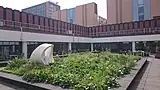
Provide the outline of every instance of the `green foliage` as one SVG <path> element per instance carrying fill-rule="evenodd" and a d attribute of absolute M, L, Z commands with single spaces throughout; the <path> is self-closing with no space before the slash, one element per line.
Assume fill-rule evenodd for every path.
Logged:
<path fill-rule="evenodd" d="M 19 59 L 20 58 L 17 58 L 13 59 L 13 60 L 9 62 L 8 67 L 8 68 L 12 69 L 13 68 L 19 68 L 23 65 L 27 63 L 27 60 Z"/>
<path fill-rule="evenodd" d="M 25 71 L 27 71 L 25 67 L 25 70 L 23 68 L 26 64 L 27 66 L 28 61 L 27 60 L 19 59 L 21 58 L 16 58 L 12 60 L 8 63 L 7 67 L 4 67 L 0 69 L 0 71 L 11 73 L 18 75 L 22 75 L 26 72 Z"/>
<path fill-rule="evenodd" d="M 136 56 L 126 55 L 115 54 L 103 52 L 101 53 L 93 53 L 87 52 L 89 53 L 69 54 L 68 57 L 55 59 L 53 64 L 49 66 L 38 66 L 31 63 L 25 63 L 17 65 L 9 65 L 9 67 L 11 67 L 15 69 L 15 70 L 10 73 L 18 72 L 17 73 L 17 74 L 22 75 L 24 80 L 28 81 L 29 82 L 42 82 L 49 83 L 55 85 L 60 86 L 64 88 L 69 88 L 77 90 L 107 90 L 111 88 L 119 86 L 119 85 L 116 80 L 127 74 L 130 72 L 140 58 L 141 57 Z"/>

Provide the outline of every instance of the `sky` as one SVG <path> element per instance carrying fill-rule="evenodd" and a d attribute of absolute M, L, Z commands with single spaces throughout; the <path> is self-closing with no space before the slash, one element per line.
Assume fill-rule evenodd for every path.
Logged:
<path fill-rule="evenodd" d="M 0 6 L 6 7 L 19 10 L 21 11 L 21 9 L 25 8 L 38 4 L 42 3 L 46 1 L 60 2 L 57 4 L 61 6 L 61 10 L 62 9 L 72 8 L 78 5 L 80 5 L 88 3 L 93 2 L 97 3 L 98 7 L 98 15 L 103 16 L 101 17 L 107 18 L 107 11 L 106 0 L 0 0 Z"/>

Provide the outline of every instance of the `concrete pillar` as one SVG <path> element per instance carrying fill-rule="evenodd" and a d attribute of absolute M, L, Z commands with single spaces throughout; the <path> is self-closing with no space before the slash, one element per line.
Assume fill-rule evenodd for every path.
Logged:
<path fill-rule="evenodd" d="M 12 48 L 12 52 L 15 52 L 15 45 L 13 45 Z"/>
<path fill-rule="evenodd" d="M 72 51 L 72 43 L 70 41 L 68 44 L 68 51 Z"/>
<path fill-rule="evenodd" d="M 133 41 L 132 44 L 132 52 L 135 52 L 136 51 L 135 46 L 135 41 Z"/>
<path fill-rule="evenodd" d="M 27 42 L 23 41 L 25 42 L 22 42 L 22 52 L 24 56 L 24 58 L 27 58 Z"/>
<path fill-rule="evenodd" d="M 93 45 L 93 43 L 91 43 L 91 51 L 93 51 L 94 50 Z"/>

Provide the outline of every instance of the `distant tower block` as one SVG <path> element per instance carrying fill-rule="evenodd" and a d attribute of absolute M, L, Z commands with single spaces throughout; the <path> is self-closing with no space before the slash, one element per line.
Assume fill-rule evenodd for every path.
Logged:
<path fill-rule="evenodd" d="M 51 44 L 43 44 L 39 46 L 32 52 L 32 53 L 30 57 L 30 60 L 33 62 L 42 64 L 46 65 L 50 65 L 48 64 L 51 63 L 53 58 L 53 47 L 55 47 Z"/>

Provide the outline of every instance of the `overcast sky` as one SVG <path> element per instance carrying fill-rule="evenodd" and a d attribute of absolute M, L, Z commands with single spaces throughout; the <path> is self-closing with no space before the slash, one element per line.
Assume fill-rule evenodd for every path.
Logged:
<path fill-rule="evenodd" d="M 98 14 L 103 17 L 105 18 L 107 17 L 106 12 L 107 12 L 106 7 L 107 7 L 106 4 L 106 0 L 49 0 L 55 2 L 60 2 L 57 4 L 61 6 L 61 9 L 70 8 L 75 7 L 75 6 L 84 4 L 92 2 L 96 2 L 98 5 Z M 33 5 L 39 4 L 46 1 L 50 1 L 48 0 L 0 0 L 0 6 L 7 7 L 14 9 L 20 10 L 24 8 L 29 7 Z"/>

